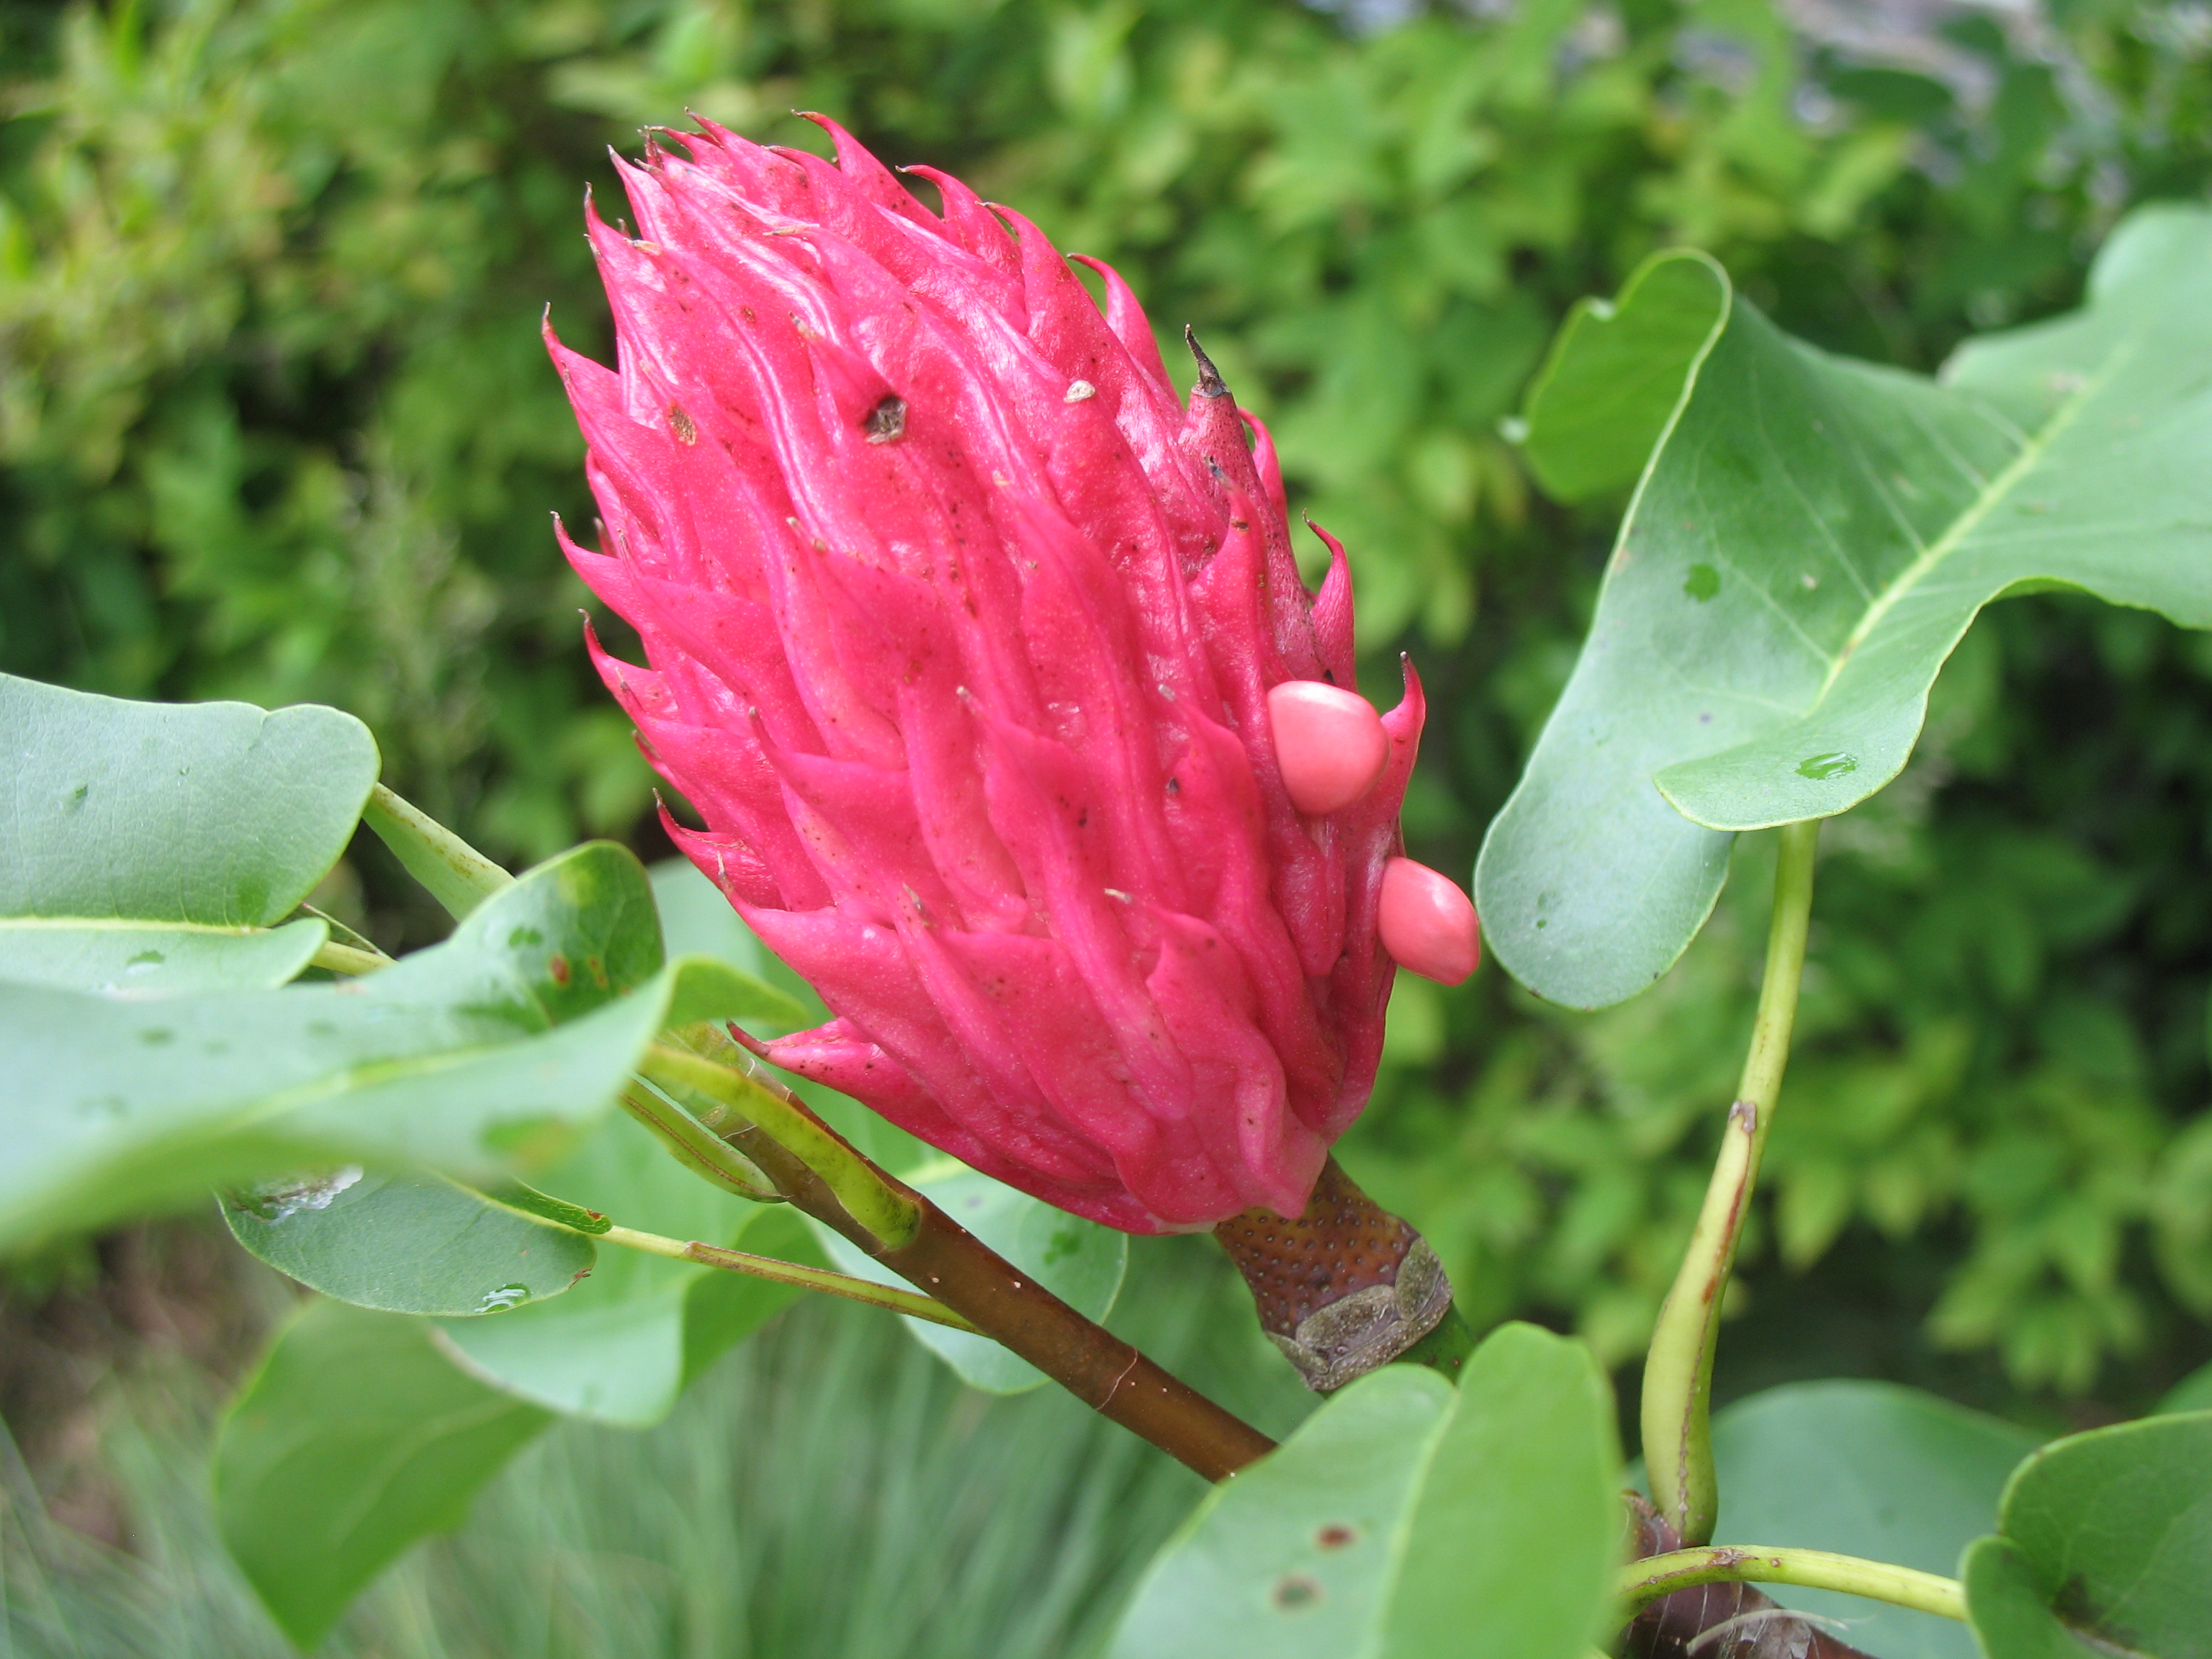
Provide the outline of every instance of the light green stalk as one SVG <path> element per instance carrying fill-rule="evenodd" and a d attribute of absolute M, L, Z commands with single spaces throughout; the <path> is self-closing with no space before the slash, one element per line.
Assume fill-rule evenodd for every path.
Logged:
<path fill-rule="evenodd" d="M 974 1324 L 933 1299 L 915 1291 L 882 1285 L 834 1272 L 692 1241 L 684 1241 L 615 1225 L 592 1236 L 596 1242 L 701 1264 L 811 1291 L 837 1296 L 966 1332 L 977 1332 Z"/>
<path fill-rule="evenodd" d="M 1718 1492 L 1711 1441 L 1710 1395 L 1721 1309 L 1786 1066 L 1805 952 L 1820 819 L 1788 823 L 1780 828 L 1774 904 L 1765 964 L 1753 1033 L 1737 1097 L 1730 1108 L 1718 1159 L 1682 1266 L 1659 1316 L 1644 1374 L 1641 1414 L 1644 1452 L 1655 1504 L 1687 1545 L 1708 1543 L 1718 1515 Z"/>
<path fill-rule="evenodd" d="M 1688 1549 L 1638 1560 L 1624 1567 L 1617 1590 L 1628 1617 L 1647 1603 L 1680 1589 L 1720 1582 L 1771 1583 L 1847 1593 L 1962 1621 L 1966 1618 L 1964 1593 L 1960 1582 L 1910 1568 L 1820 1551 L 1773 1547 L 1732 1546 Z"/>

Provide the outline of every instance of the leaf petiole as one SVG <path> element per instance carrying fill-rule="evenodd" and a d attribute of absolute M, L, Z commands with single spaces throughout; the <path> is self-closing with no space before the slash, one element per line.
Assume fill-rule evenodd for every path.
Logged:
<path fill-rule="evenodd" d="M 614 1224 L 592 1236 L 595 1241 L 678 1260 L 682 1260 L 843 1297 L 974 1334 L 981 1334 L 970 1322 L 929 1297 L 839 1273 L 694 1241 L 683 1241 Z"/>
<path fill-rule="evenodd" d="M 1616 1590 L 1628 1616 L 1649 1603 L 1680 1589 L 1723 1582 L 1778 1583 L 1847 1593 L 1962 1621 L 1967 1617 L 1963 1588 L 1958 1581 L 1911 1568 L 1820 1551 L 1764 1546 L 1707 1546 L 1646 1558 L 1625 1566 Z"/>
<path fill-rule="evenodd" d="M 1723 1299 L 1743 1227 L 1787 1060 L 1802 975 L 1812 896 L 1814 857 L 1820 820 L 1809 819 L 1780 826 L 1771 927 L 1753 1032 L 1736 1099 L 1729 1109 L 1720 1154 L 1682 1265 L 1659 1315 L 1645 1369 L 1640 1423 L 1655 1505 L 1688 1544 L 1709 1542 L 1718 1513 L 1718 1491 L 1711 1440 L 1710 1395 Z"/>

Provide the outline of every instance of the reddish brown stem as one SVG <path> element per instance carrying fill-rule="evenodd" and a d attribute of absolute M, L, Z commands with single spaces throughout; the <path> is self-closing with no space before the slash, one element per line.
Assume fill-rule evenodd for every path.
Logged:
<path fill-rule="evenodd" d="M 853 1219 L 817 1174 L 756 1128 L 728 1135 L 799 1208 L 824 1223 L 1041 1370 L 1090 1406 L 1211 1480 L 1224 1480 L 1274 1448 L 1273 1442 L 1066 1304 L 951 1220 L 921 1194 L 902 1188 L 921 1209 L 921 1224 L 912 1240 L 890 1249 Z"/>
<path fill-rule="evenodd" d="M 1749 1583 L 1723 1583 L 1678 1590 L 1647 1605 L 1629 1626 L 1623 1650 L 1626 1659 L 1871 1659 L 1869 1656 L 1834 1638 L 1807 1618 L 1784 1608 Z M 1631 1555 L 1637 1560 L 1681 1549 L 1681 1536 L 1641 1493 L 1625 1493 L 1632 1520 Z"/>
<path fill-rule="evenodd" d="M 879 1252 L 877 1258 L 971 1322 L 1104 1415 L 1174 1456 L 1211 1481 L 1226 1479 L 1273 1448 L 1274 1443 L 1044 1290 L 923 1199 L 922 1224 L 913 1242 L 897 1249 Z"/>

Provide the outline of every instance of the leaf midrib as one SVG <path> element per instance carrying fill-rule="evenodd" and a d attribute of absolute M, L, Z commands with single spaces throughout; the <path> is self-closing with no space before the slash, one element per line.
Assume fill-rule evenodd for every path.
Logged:
<path fill-rule="evenodd" d="M 1922 580 L 1941 565 L 2013 490 L 2040 465 L 2057 440 L 2069 428 L 2088 402 L 2105 390 L 2138 343 L 2140 336 L 2131 334 L 2117 342 L 2096 375 L 2060 403 L 2039 430 L 2028 436 L 2019 454 L 1986 483 L 1945 532 L 1883 588 L 1832 659 L 1821 685 L 1805 709 L 1808 716 L 1825 702 L 1848 664 L 1885 618 Z"/>

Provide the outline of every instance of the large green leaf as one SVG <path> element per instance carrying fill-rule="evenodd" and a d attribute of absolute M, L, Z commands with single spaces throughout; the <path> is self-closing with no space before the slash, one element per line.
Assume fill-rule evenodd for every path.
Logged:
<path fill-rule="evenodd" d="M 282 984 L 301 970 L 328 935 L 322 921 L 301 921 L 271 934 L 265 931 L 294 909 L 343 852 L 379 768 L 375 745 L 362 723 L 335 709 L 308 705 L 270 712 L 234 702 L 173 706 L 121 701 L 0 675 L 0 979 L 72 988 L 165 994 Z"/>
<path fill-rule="evenodd" d="M 1468 1362 L 1457 1393 L 1432 1370 L 1387 1366 L 1336 1395 L 1277 1451 L 1211 1493 L 1152 1564 L 1117 1632 L 1112 1659 L 1580 1659 L 1600 1632 L 1623 1530 L 1610 1391 L 1587 1350 L 1531 1326 L 1512 1324 L 1492 1334 Z"/>
<path fill-rule="evenodd" d="M 1975 1544 L 1964 1568 L 1972 1617 L 1989 1659 L 2036 1659 L 2081 1653 L 2137 1656 L 2142 1659 L 2212 1659 L 2212 1412 L 2157 1416 L 2060 1440 L 2028 1458 L 2010 1479 L 1998 1513 L 1999 1534 Z"/>
<path fill-rule="evenodd" d="M 2008 1476 L 2041 1438 L 2027 1430 L 1913 1389 L 1881 1382 L 1829 1381 L 1786 1385 L 1735 1402 L 1713 1418 L 1713 1443 L 1723 1498 L 1716 1542 L 1820 1549 L 1949 1575 L 1969 1543 L 1987 1531 Z M 1956 1621 L 1832 1593 L 1768 1585 L 1768 1593 L 1791 1607 L 1849 1621 L 1850 1645 L 1887 1659 L 1975 1659 L 1973 1638 Z"/>
<path fill-rule="evenodd" d="M 1936 672 L 1982 605 L 2013 587 L 2063 583 L 2193 626 L 2212 625 L 2212 212 L 2165 206 L 2140 211 L 2117 231 L 2098 261 L 2082 312 L 1968 344 L 1935 381 L 1830 356 L 1781 335 L 1698 255 L 1672 255 L 1674 277 L 1649 270 L 1589 349 L 1624 358 L 1642 341 L 1655 367 L 1681 362 L 1681 283 L 1706 281 L 1727 319 L 1694 368 L 1623 525 L 1583 653 L 1513 796 L 1490 830 L 1477 871 L 1477 902 L 1498 959 L 1544 997 L 1591 1007 L 1631 996 L 1666 971 L 1704 922 L 1723 881 L 1730 832 L 1841 812 L 1887 783 L 1908 759 Z"/>
<path fill-rule="evenodd" d="M 592 1269 L 597 1254 L 590 1237 L 436 1176 L 366 1172 L 356 1164 L 318 1177 L 272 1182 L 224 1195 L 222 1211 L 233 1234 L 249 1252 L 305 1285 L 353 1305 L 394 1312 L 454 1316 L 486 1316 L 561 1294 Z"/>
<path fill-rule="evenodd" d="M 1128 1236 L 1064 1212 L 946 1158 L 939 1158 L 903 1176 L 959 1224 L 1048 1290 L 1095 1322 L 1105 1320 L 1118 1295 L 1127 1265 Z M 909 1318 L 903 1321 L 913 1335 L 946 1362 L 971 1387 L 994 1394 L 1017 1394 L 1043 1385 L 1048 1379 L 1033 1366 L 989 1338 L 957 1330 L 928 1322 Z M 836 1267 L 851 1275 L 906 1289 L 908 1284 L 830 1229 L 816 1224 L 817 1238 Z"/>
<path fill-rule="evenodd" d="M 217 1187 L 352 1162 L 494 1174 L 557 1157 L 611 1102 L 641 1052 L 663 1024 L 782 1007 L 758 982 L 723 964 L 694 959 L 665 966 L 645 872 L 623 848 L 594 843 L 548 862 L 483 906 L 445 944 L 355 982 L 142 1000 L 0 983 L 0 1054 L 7 1057 L 9 1087 L 0 1097 L 0 1243 L 59 1229 L 84 1228 Z"/>
<path fill-rule="evenodd" d="M 550 1420 L 550 1415 L 459 1373 L 434 1350 L 421 1322 L 324 1301 L 310 1304 L 282 1333 L 235 1402 L 222 1429 L 215 1462 L 218 1519 L 225 1541 L 245 1575 L 288 1635 L 303 1648 L 316 1644 L 356 1593 L 418 1537 L 461 1524 L 475 1492 Z"/>

